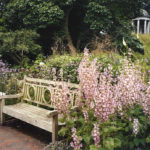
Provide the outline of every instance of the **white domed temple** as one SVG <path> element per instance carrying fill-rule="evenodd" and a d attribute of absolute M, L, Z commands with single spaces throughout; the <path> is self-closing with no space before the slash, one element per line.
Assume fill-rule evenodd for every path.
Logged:
<path fill-rule="evenodd" d="M 139 34 L 150 34 L 150 16 L 146 10 L 142 10 L 143 14 L 143 16 L 142 17 L 138 17 L 132 20 L 133 22 L 133 24 L 136 28 L 136 33 Z"/>

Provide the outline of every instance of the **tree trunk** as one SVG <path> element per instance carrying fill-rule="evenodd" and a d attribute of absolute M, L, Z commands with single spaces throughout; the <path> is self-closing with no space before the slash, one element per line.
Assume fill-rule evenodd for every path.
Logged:
<path fill-rule="evenodd" d="M 66 13 L 65 20 L 65 24 L 66 36 L 68 44 L 68 46 L 70 50 L 71 54 L 76 55 L 77 51 L 74 45 L 73 46 L 72 38 L 69 31 L 69 17 L 71 9 L 69 9 Z"/>
<path fill-rule="evenodd" d="M 14 62 L 19 64 L 20 66 L 21 62 L 21 58 L 15 53 L 11 55 L 10 54 L 10 58 L 11 56 Z"/>

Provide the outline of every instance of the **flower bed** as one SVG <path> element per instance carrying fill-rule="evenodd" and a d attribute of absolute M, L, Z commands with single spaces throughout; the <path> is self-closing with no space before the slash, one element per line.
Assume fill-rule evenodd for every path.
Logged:
<path fill-rule="evenodd" d="M 61 123 L 66 122 L 66 126 L 61 128 L 59 135 L 65 138 L 67 143 L 64 144 L 71 146 L 75 150 L 83 149 L 81 150 L 129 150 L 141 149 L 148 150 L 150 145 L 150 82 L 145 82 L 145 78 L 141 70 L 140 65 L 134 63 L 129 59 L 125 58 L 123 59 L 118 57 L 114 61 L 112 56 L 106 57 L 98 57 L 98 59 L 93 59 L 88 53 L 86 48 L 84 57 L 71 58 L 64 56 L 53 60 L 51 59 L 41 64 L 43 65 L 36 64 L 27 70 L 21 69 L 22 73 L 33 77 L 57 80 L 62 80 L 80 84 L 80 89 L 81 97 L 76 103 L 79 109 L 75 112 L 72 112 L 70 108 L 67 85 L 64 84 L 63 91 L 59 96 L 61 102 L 56 105 L 59 112 L 63 113 L 64 117 L 60 119 Z M 1 69 L 8 68 L 2 62 Z M 12 74 L 6 69 L 8 75 Z M 7 78 L 5 78 L 6 82 Z"/>
<path fill-rule="evenodd" d="M 12 94 L 17 92 L 18 90 L 17 81 L 17 77 L 18 79 L 20 72 L 19 74 L 19 70 L 10 68 L 10 66 L 2 61 L 1 59 L 0 62 L 0 92 L 3 92 L 7 94 Z"/>
<path fill-rule="evenodd" d="M 146 150 L 149 146 L 150 140 L 150 83 L 145 83 L 144 78 L 139 65 L 132 64 L 132 61 L 125 58 L 123 61 L 123 66 L 117 69 L 119 70 L 114 74 L 113 70 L 113 66 L 109 64 L 105 68 L 97 62 L 97 58 L 92 61 L 89 60 L 89 55 L 86 48 L 85 53 L 83 58 L 80 63 L 78 70 L 80 83 L 80 87 L 81 99 L 76 102 L 76 104 L 78 107 L 78 111 L 74 112 L 70 111 L 70 104 L 66 103 L 66 99 L 64 99 L 65 107 L 65 111 L 63 105 L 59 105 L 59 111 L 64 114 L 64 117 L 59 120 L 62 122 L 66 122 L 66 126 L 61 128 L 59 132 L 60 135 L 66 138 L 71 147 L 77 150 L 83 149 L 84 150 L 115 150 L 113 149 L 127 150 L 139 148 Z M 63 92 L 62 97 L 67 94 L 67 88 Z"/>

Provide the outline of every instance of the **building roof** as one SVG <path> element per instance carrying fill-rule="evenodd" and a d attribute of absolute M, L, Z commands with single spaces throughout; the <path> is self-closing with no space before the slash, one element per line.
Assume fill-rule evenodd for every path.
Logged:
<path fill-rule="evenodd" d="M 142 15 L 146 17 L 147 16 L 149 16 L 148 12 L 144 9 L 141 9 Z"/>
<path fill-rule="evenodd" d="M 150 16 L 146 10 L 145 9 L 141 9 L 141 15 L 143 16 L 139 17 L 138 17 L 132 20 L 150 20 Z"/>
<path fill-rule="evenodd" d="M 145 16 L 141 17 L 138 17 L 132 20 L 150 20 L 150 16 Z"/>

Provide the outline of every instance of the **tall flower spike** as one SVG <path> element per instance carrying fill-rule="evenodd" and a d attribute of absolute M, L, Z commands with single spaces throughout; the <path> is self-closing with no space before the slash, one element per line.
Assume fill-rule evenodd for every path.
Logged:
<path fill-rule="evenodd" d="M 58 86 L 54 93 L 52 95 L 53 99 L 53 103 L 54 103 L 59 113 L 63 114 L 67 114 L 69 113 L 70 101 L 70 92 L 68 86 L 66 82 L 62 82 L 62 88 L 59 87 L 61 86 Z"/>
<path fill-rule="evenodd" d="M 56 68 L 53 68 L 52 71 L 53 76 L 53 80 L 56 81 L 57 80 L 56 73 Z"/>
<path fill-rule="evenodd" d="M 136 136 L 138 134 L 139 128 L 138 122 L 139 124 L 139 122 L 137 118 L 135 118 L 133 122 L 133 134 Z"/>
<path fill-rule="evenodd" d="M 91 62 L 90 63 L 89 58 L 87 54 L 86 53 L 82 60 L 79 66 L 78 70 L 80 83 L 81 91 L 83 97 L 86 101 L 86 105 L 88 105 L 89 106 L 91 102 L 92 99 L 93 101 L 93 97 L 96 86 L 97 88 L 98 80 L 98 73 L 97 68 L 98 68 L 96 64 L 97 63 L 97 59 L 95 59 Z M 86 49 L 85 47 L 85 51 L 89 51 Z"/>
<path fill-rule="evenodd" d="M 76 133 L 76 128 L 72 128 L 72 134 L 73 142 L 70 143 L 71 147 L 75 148 L 73 149 L 76 150 L 80 150 L 80 149 L 82 146 L 82 144 L 80 143 L 82 139 L 77 136 Z"/>
<path fill-rule="evenodd" d="M 83 110 L 83 113 L 84 117 L 86 123 L 88 120 L 89 119 L 87 110 Z"/>
<path fill-rule="evenodd" d="M 61 67 L 60 72 L 61 81 L 63 81 L 63 69 Z"/>
<path fill-rule="evenodd" d="M 94 96 L 93 97 L 95 104 L 94 114 L 97 119 L 101 122 L 107 121 L 107 120 L 111 114 L 113 114 L 115 112 L 116 102 L 114 94 L 114 88 L 112 84 L 113 79 L 112 76 L 111 70 L 111 66 L 109 66 L 110 70 L 109 69 L 105 69 L 104 72 L 101 73 L 99 77 L 99 81 L 100 80 L 98 85 L 94 92 Z"/>
<path fill-rule="evenodd" d="M 128 108 L 128 106 L 133 107 L 135 103 L 136 104 L 142 104 L 142 102 L 141 100 L 145 99 L 146 94 L 145 93 L 147 85 L 143 83 L 142 74 L 140 70 L 136 68 L 138 67 L 137 66 L 127 60 L 124 60 L 124 65 L 122 70 L 120 70 L 120 74 L 117 79 L 117 84 L 114 86 L 116 90 L 115 93 L 117 102 L 117 106 L 120 106 L 121 103 L 123 109 L 124 108 Z"/>
<path fill-rule="evenodd" d="M 85 46 L 84 51 L 84 56 L 89 56 L 89 48 L 88 50 Z"/>
<path fill-rule="evenodd" d="M 98 123 L 94 124 L 94 128 L 92 132 L 92 136 L 96 147 L 98 148 L 99 146 L 100 140 L 100 136 L 98 124 L 96 124 Z"/>

